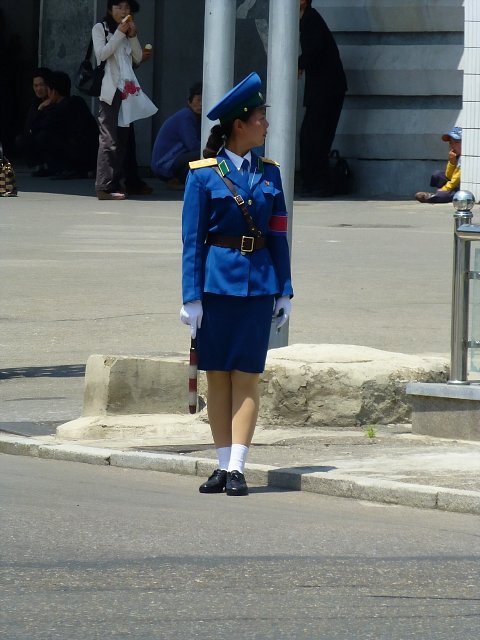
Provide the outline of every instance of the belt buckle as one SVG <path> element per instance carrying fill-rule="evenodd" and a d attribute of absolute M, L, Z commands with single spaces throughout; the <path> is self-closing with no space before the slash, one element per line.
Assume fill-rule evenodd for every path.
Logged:
<path fill-rule="evenodd" d="M 240 250 L 242 255 L 245 255 L 245 253 L 249 253 L 253 252 L 254 248 L 254 244 L 255 238 L 250 236 L 242 236 L 241 241 L 241 245 Z"/>
<path fill-rule="evenodd" d="M 237 195 L 234 195 L 235 202 L 236 202 L 238 206 L 242 206 L 246 203 L 245 202 L 243 198 L 240 194 L 235 194 Z"/>

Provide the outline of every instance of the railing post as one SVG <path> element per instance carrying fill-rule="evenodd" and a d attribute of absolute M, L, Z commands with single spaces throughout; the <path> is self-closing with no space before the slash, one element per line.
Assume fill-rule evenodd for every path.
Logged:
<path fill-rule="evenodd" d="M 456 231 L 462 225 L 470 224 L 473 217 L 471 210 L 476 202 L 473 194 L 467 191 L 459 191 L 454 197 L 453 204 L 456 210 L 454 216 L 454 245 L 453 268 L 452 297 L 451 342 L 451 354 L 450 377 L 447 384 L 468 385 L 467 372 L 468 346 L 468 326 L 469 292 L 470 248 L 470 240 L 460 238 Z"/>

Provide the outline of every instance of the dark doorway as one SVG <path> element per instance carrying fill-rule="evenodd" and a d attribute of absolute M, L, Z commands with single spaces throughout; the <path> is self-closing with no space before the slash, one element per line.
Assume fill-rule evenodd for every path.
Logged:
<path fill-rule="evenodd" d="M 2 79 L 0 97 L 0 140 L 3 145 L 5 154 L 10 158 L 14 156 L 14 140 L 16 136 L 22 129 L 30 103 L 33 97 L 32 86 L 32 72 L 38 65 L 38 50 L 40 2 L 28 0 L 4 0 L 0 6 L 0 70 Z"/>

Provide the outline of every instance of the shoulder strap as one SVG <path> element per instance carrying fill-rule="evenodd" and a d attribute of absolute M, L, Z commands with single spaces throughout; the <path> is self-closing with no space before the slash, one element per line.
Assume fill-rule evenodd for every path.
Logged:
<path fill-rule="evenodd" d="M 265 163 L 270 164 L 272 164 L 278 167 L 281 166 L 279 165 L 281 164 L 276 161 L 265 157 L 260 156 L 261 160 Z"/>
<path fill-rule="evenodd" d="M 214 166 L 217 166 L 218 162 L 217 163 L 217 158 L 205 158 L 207 159 L 202 159 L 189 162 L 189 168 L 193 170 L 195 169 Z"/>
<path fill-rule="evenodd" d="M 240 209 L 244 217 L 248 227 L 253 236 L 257 237 L 261 237 L 262 233 L 256 226 L 246 206 L 243 198 L 236 190 L 233 184 L 230 179 L 223 175 L 220 169 L 217 166 L 213 168 L 225 184 L 232 194 L 236 203 Z"/>
<path fill-rule="evenodd" d="M 93 40 L 91 36 L 87 49 L 87 51 L 85 56 L 85 60 L 90 60 L 92 54 L 93 48 Z M 105 43 L 107 43 L 108 30 L 107 30 L 105 22 L 100 23 L 102 24 L 104 30 L 105 38 Z"/>
<path fill-rule="evenodd" d="M 85 56 L 85 60 L 90 60 L 92 54 L 93 48 L 93 40 L 91 37 L 90 39 Z"/>

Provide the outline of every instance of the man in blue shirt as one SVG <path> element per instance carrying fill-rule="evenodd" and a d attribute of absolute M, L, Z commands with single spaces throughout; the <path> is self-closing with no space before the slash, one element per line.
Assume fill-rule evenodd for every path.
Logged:
<path fill-rule="evenodd" d="M 157 135 L 152 152 L 151 167 L 153 174 L 163 180 L 168 181 L 175 179 L 184 185 L 189 168 L 189 162 L 200 159 L 201 133 L 202 89 L 202 83 L 197 83 L 189 89 L 188 105 L 174 114 L 163 123 Z"/>

